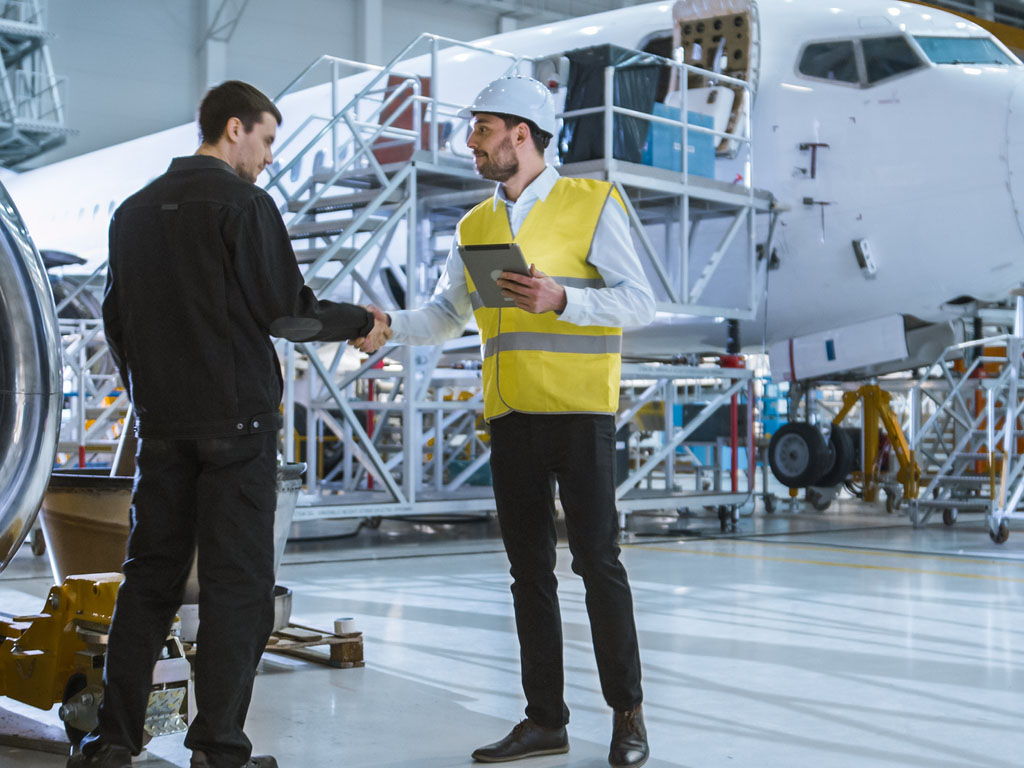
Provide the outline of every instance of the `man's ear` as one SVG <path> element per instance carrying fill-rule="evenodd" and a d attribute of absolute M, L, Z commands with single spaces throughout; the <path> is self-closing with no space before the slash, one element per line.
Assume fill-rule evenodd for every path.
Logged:
<path fill-rule="evenodd" d="M 516 146 L 530 143 L 532 141 L 530 129 L 526 123 L 521 122 L 516 125 L 515 134 Z"/>
<path fill-rule="evenodd" d="M 237 142 L 244 131 L 244 125 L 240 119 L 236 117 L 230 117 L 225 126 L 224 134 L 226 138 L 233 143 Z"/>

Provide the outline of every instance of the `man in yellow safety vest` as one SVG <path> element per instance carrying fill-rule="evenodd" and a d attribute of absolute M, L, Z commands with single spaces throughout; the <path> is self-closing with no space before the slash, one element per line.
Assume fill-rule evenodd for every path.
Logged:
<path fill-rule="evenodd" d="M 461 115 L 473 118 L 469 142 L 480 176 L 499 182 L 493 197 L 477 205 L 461 220 L 444 272 L 430 301 L 423 308 L 376 315 L 390 323 L 396 343 L 433 344 L 458 336 L 473 314 L 481 334 L 485 412 L 491 431 L 491 466 L 499 523 L 510 564 L 527 717 L 502 740 L 474 751 L 474 760 L 494 763 L 569 750 L 565 726 L 570 715 L 564 701 L 561 626 L 554 573 L 556 537 L 552 476 L 557 479 L 575 572 L 582 576 L 603 696 L 614 712 L 609 764 L 623 768 L 643 765 L 649 753 L 642 715 L 641 673 L 630 586 L 619 556 L 613 463 L 623 327 L 646 325 L 654 316 L 654 300 L 631 239 L 628 218 L 618 193 L 608 182 L 562 177 L 544 161 L 544 151 L 557 128 L 551 91 L 531 77 L 505 77 L 490 83 Z M 455 246 L 517 242 L 530 266 L 530 276 L 505 271 L 497 282 L 515 306 L 499 309 L 484 306 Z"/>

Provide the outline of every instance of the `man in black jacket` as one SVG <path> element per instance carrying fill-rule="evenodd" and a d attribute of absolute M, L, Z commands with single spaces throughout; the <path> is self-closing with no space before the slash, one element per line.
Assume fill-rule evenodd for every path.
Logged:
<path fill-rule="evenodd" d="M 230 80 L 208 91 L 198 112 L 202 143 L 194 156 L 174 158 L 168 171 L 119 206 L 110 225 L 108 277 L 103 312 L 107 340 L 136 411 L 139 442 L 128 554 L 110 632 L 98 728 L 88 735 L 67 766 L 126 768 L 141 748 L 152 670 L 181 599 L 197 544 L 200 588 L 200 622 L 195 670 L 197 712 L 184 743 L 193 751 L 192 768 L 277 768 L 273 756 L 254 757 L 243 729 L 257 664 L 273 623 L 273 523 L 276 506 L 276 464 L 282 377 L 271 334 L 295 341 L 365 338 L 362 349 L 376 349 L 391 335 L 364 307 L 317 300 L 302 280 L 284 223 L 273 199 L 254 182 L 272 159 L 271 146 L 282 115 L 266 96 L 248 84 Z"/>

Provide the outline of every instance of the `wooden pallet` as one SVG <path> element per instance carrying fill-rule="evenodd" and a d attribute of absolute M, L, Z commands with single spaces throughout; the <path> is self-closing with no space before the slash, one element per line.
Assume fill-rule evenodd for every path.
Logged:
<path fill-rule="evenodd" d="M 336 668 L 355 668 L 364 666 L 362 633 L 358 632 L 339 635 L 317 629 L 295 624 L 290 624 L 285 628 L 273 633 L 267 643 L 266 651 L 326 665 Z M 327 646 L 327 653 L 315 649 L 320 646 Z"/>

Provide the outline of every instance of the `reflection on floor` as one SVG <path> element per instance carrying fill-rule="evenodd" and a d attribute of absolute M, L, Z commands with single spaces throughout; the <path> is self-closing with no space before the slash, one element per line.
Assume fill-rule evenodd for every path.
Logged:
<path fill-rule="evenodd" d="M 633 518 L 622 551 L 634 592 L 645 679 L 645 707 L 652 749 L 649 766 L 818 766 L 952 768 L 1018 768 L 1024 753 L 1024 530 L 1017 530 L 1002 547 L 991 543 L 979 518 L 913 530 L 905 520 L 846 499 L 822 514 L 794 508 L 741 519 L 738 535 L 718 536 L 718 518 Z M 347 539 L 353 523 L 324 521 L 302 525 L 303 542 L 290 543 L 278 580 L 294 590 L 293 620 L 327 629 L 338 616 L 353 616 L 365 639 L 366 668 L 342 671 L 266 654 L 261 666 L 247 728 L 259 752 L 271 752 L 286 768 L 341 766 L 428 768 L 471 765 L 471 749 L 500 737 L 523 715 L 506 561 L 493 522 L 416 524 L 390 521 Z M 562 546 L 558 566 L 565 641 L 571 753 L 527 761 L 534 768 L 601 766 L 606 764 L 611 716 L 600 696 L 580 580 L 570 572 L 570 555 Z M 49 585 L 48 566 L 25 548 L 0 577 L 0 612 L 36 612 Z M 154 740 L 145 766 L 187 766 L 189 758 L 179 736 Z M 0 746 L 3 768 L 63 766 L 60 757 Z M 58 725 L 56 709 L 43 713 L 4 699 L 2 708 Z M 690 532 L 664 537 L 669 526 Z"/>

